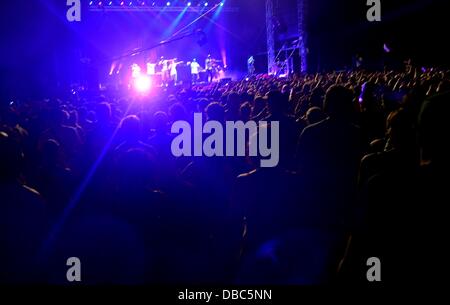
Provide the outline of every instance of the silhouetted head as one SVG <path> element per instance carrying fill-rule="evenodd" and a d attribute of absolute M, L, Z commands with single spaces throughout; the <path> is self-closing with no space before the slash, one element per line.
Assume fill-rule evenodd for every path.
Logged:
<path fill-rule="evenodd" d="M 140 119 L 135 115 L 130 115 L 122 119 L 120 127 L 121 132 L 124 137 L 128 139 L 132 139 L 139 138 L 140 136 Z"/>
<path fill-rule="evenodd" d="M 270 110 L 272 114 L 282 114 L 287 109 L 288 103 L 288 96 L 284 94 L 283 94 L 279 91 L 270 91 L 267 95 L 267 102 L 269 109 Z"/>
<path fill-rule="evenodd" d="M 321 109 L 323 108 L 323 101 L 325 93 L 323 89 L 324 88 L 319 87 L 314 89 L 313 88 L 309 101 L 309 105 L 312 107 L 317 107 Z"/>
<path fill-rule="evenodd" d="M 266 108 L 267 104 L 267 100 L 262 97 L 263 96 L 259 96 L 254 99 L 254 105 L 252 115 L 254 116 L 259 114 L 262 110 Z"/>
<path fill-rule="evenodd" d="M 450 153 L 448 140 L 450 136 L 450 126 L 448 117 L 450 112 L 450 93 L 439 95 L 424 102 L 419 116 L 419 142 L 422 152 L 422 160 L 426 161 L 430 161 L 448 166 Z"/>
<path fill-rule="evenodd" d="M 207 120 L 213 120 L 217 121 L 222 122 L 224 121 L 225 113 L 224 107 L 217 102 L 214 102 L 210 104 L 206 107 Z"/>
<path fill-rule="evenodd" d="M 444 79 L 446 80 L 442 80 L 439 84 L 437 90 L 438 93 L 442 93 L 449 92 L 450 90 L 450 80 L 448 79 Z"/>
<path fill-rule="evenodd" d="M 416 86 L 410 90 L 406 95 L 405 94 L 401 103 L 402 107 L 415 118 L 417 118 L 423 103 L 426 97 L 426 92 L 424 86 Z"/>
<path fill-rule="evenodd" d="M 228 96 L 227 103 L 228 109 L 232 111 L 233 113 L 237 113 L 239 111 L 240 105 L 241 100 L 239 94 L 232 92 L 234 93 L 229 94 Z"/>
<path fill-rule="evenodd" d="M 252 108 L 249 102 L 245 102 L 245 103 L 241 105 L 240 110 L 240 114 L 241 120 L 246 121 L 248 121 L 250 118 L 252 110 Z"/>
<path fill-rule="evenodd" d="M 332 85 L 326 93 L 324 101 L 324 110 L 331 118 L 344 119 L 350 119 L 354 112 L 353 101 L 353 92 L 345 87 L 338 85 Z"/>
<path fill-rule="evenodd" d="M 111 120 L 112 110 L 111 112 L 111 107 L 109 103 L 104 102 L 99 104 L 98 104 L 96 108 L 96 117 L 99 122 L 108 122 Z"/>
<path fill-rule="evenodd" d="M 200 112 L 204 112 L 207 106 L 209 105 L 210 101 L 206 98 L 196 99 L 197 105 L 197 111 Z"/>
<path fill-rule="evenodd" d="M 69 114 L 64 110 L 59 108 L 54 108 L 56 109 L 52 109 L 49 114 L 50 125 L 56 127 L 56 126 L 60 126 L 66 123 L 68 123 L 67 122 L 69 118 Z"/>
<path fill-rule="evenodd" d="M 8 134 L 8 133 L 0 131 L 0 181 L 10 181 L 16 179 L 20 172 L 20 168 L 23 157 L 21 150 L 17 142 L 12 139 Z"/>
<path fill-rule="evenodd" d="M 169 115 L 172 122 L 174 122 L 180 120 L 186 120 L 187 112 L 185 107 L 180 103 L 174 103 L 169 109 Z"/>
<path fill-rule="evenodd" d="M 404 109 L 400 109 L 389 113 L 386 124 L 386 135 L 392 148 L 404 150 L 405 149 L 413 149 L 415 142 L 415 135 L 414 126 L 410 116 L 408 114 Z"/>
<path fill-rule="evenodd" d="M 364 111 L 371 111 L 376 110 L 377 104 L 377 103 L 375 95 L 375 90 L 376 88 L 373 82 L 367 82 L 362 85 L 361 92 L 359 99 L 359 100 L 361 104 L 361 109 Z"/>
<path fill-rule="evenodd" d="M 327 117 L 326 116 L 321 108 L 317 107 L 312 107 L 310 108 L 309 108 L 306 114 L 306 118 L 309 125 L 314 124 L 323 120 Z"/>
<path fill-rule="evenodd" d="M 53 139 L 49 139 L 44 143 L 42 153 L 43 161 L 47 163 L 51 163 L 55 164 L 57 162 L 59 155 L 60 149 L 60 145 L 57 141 Z"/>
<path fill-rule="evenodd" d="M 78 112 L 77 110 L 73 110 L 71 111 L 70 111 L 69 115 L 68 124 L 71 126 L 77 126 L 78 124 L 79 119 L 78 118 Z"/>
<path fill-rule="evenodd" d="M 158 111 L 153 115 L 154 127 L 157 132 L 165 132 L 167 131 L 168 123 L 168 117 L 166 113 L 161 111 Z"/>

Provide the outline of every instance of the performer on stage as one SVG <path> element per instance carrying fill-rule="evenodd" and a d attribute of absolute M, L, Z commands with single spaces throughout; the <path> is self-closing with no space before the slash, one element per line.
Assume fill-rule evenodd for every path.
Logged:
<path fill-rule="evenodd" d="M 154 76 L 156 72 L 156 64 L 154 63 L 148 62 L 147 65 L 147 75 L 152 76 Z"/>
<path fill-rule="evenodd" d="M 177 63 L 177 58 L 174 59 L 170 60 L 169 68 L 170 72 L 170 80 L 173 81 L 174 85 L 176 85 L 178 80 L 177 71 L 177 65 L 183 62 L 182 61 L 178 62 Z"/>
<path fill-rule="evenodd" d="M 168 60 L 165 59 L 162 55 L 159 64 L 160 67 L 161 65 L 161 70 L 162 84 L 165 85 L 167 84 L 170 79 L 169 69 L 169 65 Z"/>
<path fill-rule="evenodd" d="M 207 80 L 208 82 L 212 82 L 214 77 L 214 71 L 213 62 L 214 64 L 212 57 L 211 59 L 211 55 L 208 55 L 206 60 L 205 61 L 205 67 L 207 75 Z"/>
<path fill-rule="evenodd" d="M 141 69 L 139 65 L 135 63 L 133 63 L 131 67 L 132 73 L 132 78 L 136 78 L 139 77 L 140 73 L 141 73 Z"/>
<path fill-rule="evenodd" d="M 192 79 L 192 81 L 194 84 L 198 82 L 199 80 L 199 70 L 201 67 L 195 58 L 194 58 L 192 62 L 190 64 Z"/>
<path fill-rule="evenodd" d="M 248 75 L 251 76 L 255 73 L 255 68 L 254 63 L 255 65 L 255 60 L 253 56 L 250 56 L 247 63 L 248 65 Z"/>

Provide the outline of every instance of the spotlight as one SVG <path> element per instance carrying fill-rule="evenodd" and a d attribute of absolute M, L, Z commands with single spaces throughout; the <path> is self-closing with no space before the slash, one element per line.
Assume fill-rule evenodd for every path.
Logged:
<path fill-rule="evenodd" d="M 110 6 L 114 3 L 111 1 L 107 4 Z"/>
<path fill-rule="evenodd" d="M 219 4 L 222 8 L 224 6 L 224 2 L 222 2 Z"/>
<path fill-rule="evenodd" d="M 187 5 L 189 8 L 191 6 L 191 2 L 188 2 Z"/>
<path fill-rule="evenodd" d="M 124 5 L 124 1 L 121 1 L 120 4 L 122 7 Z"/>
<path fill-rule="evenodd" d="M 145 1 L 142 1 L 141 4 L 143 6 L 145 6 Z"/>
<path fill-rule="evenodd" d="M 131 0 L 129 3 L 129 6 L 133 6 L 131 5 L 133 4 Z"/>
<path fill-rule="evenodd" d="M 137 92 L 142 93 L 147 93 L 150 91 L 151 87 L 151 80 L 148 76 L 142 75 L 138 77 L 137 77 L 134 82 L 134 87 Z"/>
<path fill-rule="evenodd" d="M 170 6 L 171 4 L 172 3 L 168 2 L 167 1 L 166 6 Z"/>
<path fill-rule="evenodd" d="M 205 2 L 204 5 L 205 7 L 208 6 L 208 2 Z"/>
<path fill-rule="evenodd" d="M 97 4 L 100 6 L 104 5 L 103 4 L 103 2 L 101 1 Z"/>
<path fill-rule="evenodd" d="M 90 6 L 93 5 L 93 1 L 90 1 L 89 4 Z"/>

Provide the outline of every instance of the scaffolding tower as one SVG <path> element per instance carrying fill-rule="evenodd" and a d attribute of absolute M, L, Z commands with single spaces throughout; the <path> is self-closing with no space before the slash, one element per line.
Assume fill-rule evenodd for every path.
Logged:
<path fill-rule="evenodd" d="M 306 4 L 307 0 L 297 0 L 298 23 L 299 45 L 298 43 L 299 48 L 300 66 L 300 73 L 306 73 L 308 69 L 307 60 L 307 43 L 306 22 L 305 18 Z"/>
<path fill-rule="evenodd" d="M 300 61 L 300 72 L 306 73 L 308 69 L 307 60 L 307 41 L 306 22 L 305 13 L 307 6 L 307 0 L 297 0 L 297 10 L 298 32 L 298 46 Z M 268 72 L 270 74 L 274 74 L 275 60 L 276 62 L 275 49 L 274 12 L 274 0 L 266 0 L 266 21 L 267 43 Z"/>
<path fill-rule="evenodd" d="M 274 29 L 274 17 L 273 4 L 273 0 L 266 0 L 266 20 L 267 42 L 267 46 L 268 68 L 268 73 L 271 74 L 273 73 L 273 69 L 275 64 L 275 52 Z"/>

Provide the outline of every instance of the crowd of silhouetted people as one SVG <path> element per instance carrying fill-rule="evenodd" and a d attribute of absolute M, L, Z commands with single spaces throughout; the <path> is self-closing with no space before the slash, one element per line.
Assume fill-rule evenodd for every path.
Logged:
<path fill-rule="evenodd" d="M 157 88 L 148 97 L 135 96 L 126 92 L 87 94 L 75 91 L 69 96 L 39 100 L 1 100 L 0 116 L 0 283 L 66 284 L 67 258 L 78 257 L 82 264 L 82 283 L 93 284 L 194 283 L 283 284 L 366 283 L 367 259 L 375 256 L 381 260 L 383 281 L 422 281 L 442 272 L 446 259 L 446 248 L 449 155 L 450 71 L 435 69 L 418 70 L 409 66 L 409 70 L 380 72 L 350 71 L 297 75 L 287 78 L 260 76 L 247 80 L 225 82 L 191 87 Z M 269 121 L 280 121 L 280 163 L 274 168 L 260 168 L 258 157 L 173 157 L 171 124 L 177 120 L 193 121 L 193 112 L 201 112 L 205 120 L 228 121 Z"/>

